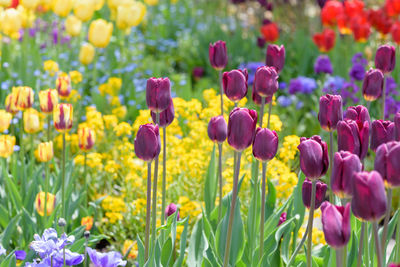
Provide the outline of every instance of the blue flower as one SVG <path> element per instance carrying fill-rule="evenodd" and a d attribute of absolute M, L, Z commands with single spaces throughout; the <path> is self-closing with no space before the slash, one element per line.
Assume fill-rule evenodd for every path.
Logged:
<path fill-rule="evenodd" d="M 87 252 L 91 260 L 95 267 L 110 267 L 125 266 L 127 262 L 122 260 L 122 256 L 120 253 L 112 251 L 113 252 L 103 253 L 97 252 L 97 251 L 88 247 Z"/>
<path fill-rule="evenodd" d="M 310 94 L 317 88 L 317 84 L 315 80 L 314 79 L 302 76 L 300 76 L 296 78 L 291 80 L 289 85 L 289 89 L 288 89 L 290 94 L 295 94 L 299 92 L 305 94 Z"/>
<path fill-rule="evenodd" d="M 330 60 L 328 56 L 324 55 L 320 55 L 316 60 L 314 66 L 314 70 L 316 74 L 322 73 L 331 74 L 333 73 L 333 68 Z"/>
<path fill-rule="evenodd" d="M 34 235 L 34 241 L 30 243 L 30 248 L 40 255 L 41 258 L 45 258 L 52 255 L 58 251 L 63 249 L 67 244 L 72 244 L 75 240 L 74 236 L 68 236 L 64 233 L 59 239 L 55 229 L 50 228 L 46 229 L 41 237 L 37 234 Z"/>
<path fill-rule="evenodd" d="M 27 253 L 23 250 L 17 250 L 14 252 L 16 259 L 17 260 L 21 260 L 21 261 L 25 260 L 26 256 Z"/>
<path fill-rule="evenodd" d="M 241 69 L 242 69 L 246 68 L 248 72 L 248 84 L 251 85 L 253 84 L 255 73 L 258 67 L 264 66 L 266 65 L 262 62 L 247 62 L 249 63 L 240 64 L 238 68 Z"/>
<path fill-rule="evenodd" d="M 345 82 L 345 79 L 339 76 L 332 76 L 334 77 L 329 77 L 324 84 L 323 88 L 323 92 L 325 93 L 334 94 L 340 94 L 341 89 L 342 89 Z"/>
<path fill-rule="evenodd" d="M 287 107 L 291 105 L 292 103 L 292 102 L 291 98 L 283 95 L 282 95 L 277 98 L 277 100 L 278 104 L 283 107 Z"/>

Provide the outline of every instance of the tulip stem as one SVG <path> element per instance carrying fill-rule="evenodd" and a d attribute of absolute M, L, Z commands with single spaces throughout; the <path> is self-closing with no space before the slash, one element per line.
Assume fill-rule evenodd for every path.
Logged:
<path fill-rule="evenodd" d="M 268 116 L 267 127 L 269 130 L 270 126 L 270 121 L 272 110 L 272 101 L 273 101 L 271 98 L 271 102 L 269 104 Z"/>
<path fill-rule="evenodd" d="M 158 172 L 159 158 L 159 154 L 155 159 L 154 172 L 153 187 L 152 206 L 152 238 L 151 236 L 152 252 L 155 248 L 156 242 L 156 228 L 157 220 L 156 222 L 157 204 L 157 188 Z M 159 125 L 160 115 L 157 111 L 156 116 L 156 125 Z"/>
<path fill-rule="evenodd" d="M 358 252 L 357 267 L 361 267 L 362 265 L 362 256 L 363 252 L 364 238 L 366 228 L 365 225 L 366 223 L 363 221 L 362 221 L 360 234 L 359 247 Z"/>
<path fill-rule="evenodd" d="M 146 212 L 146 216 L 145 235 L 145 262 L 147 262 L 148 258 L 149 245 L 149 241 L 150 221 L 151 201 L 151 160 L 147 165 L 148 170 L 147 185 Z"/>
<path fill-rule="evenodd" d="M 387 233 L 388 229 L 388 225 L 390 217 L 391 210 L 392 194 L 392 189 L 390 188 L 388 188 L 387 193 L 387 209 L 385 215 L 383 229 L 382 237 L 381 242 L 381 248 L 384 249 L 385 249 L 386 245 Z M 383 257 L 385 258 L 385 254 Z"/>
<path fill-rule="evenodd" d="M 309 219 L 307 227 L 308 229 L 308 233 L 307 252 L 307 267 L 312 267 L 312 231 L 313 227 L 314 211 L 315 207 L 316 189 L 316 184 L 317 180 L 315 178 L 312 182 L 312 186 L 311 203 L 309 213 Z"/>
<path fill-rule="evenodd" d="M 47 206 L 49 182 L 49 162 L 46 162 L 45 165 L 45 193 L 44 210 L 44 220 L 45 228 L 47 228 Z"/>
<path fill-rule="evenodd" d="M 233 224 L 234 214 L 237 197 L 238 189 L 238 180 L 240 169 L 240 164 L 242 151 L 236 152 L 235 150 L 235 154 L 237 159 L 234 175 L 234 181 L 232 195 L 232 199 L 229 217 L 227 236 L 225 249 L 224 258 L 224 262 L 223 266 L 226 267 L 228 266 L 229 262 L 230 251 L 232 234 Z"/>
<path fill-rule="evenodd" d="M 47 117 L 47 139 L 49 143 L 51 140 L 51 117 L 49 114 Z"/>
<path fill-rule="evenodd" d="M 296 256 L 305 242 L 308 235 L 308 227 L 307 227 L 302 239 L 296 248 L 291 257 L 287 265 L 287 267 L 291 267 L 290 266 L 294 260 Z"/>
<path fill-rule="evenodd" d="M 379 241 L 378 229 L 378 225 L 376 221 L 374 221 L 373 223 L 372 221 L 373 228 L 375 239 L 376 250 L 378 267 L 382 267 L 383 265 L 382 266 L 383 261 L 382 260 L 382 256 L 381 245 Z"/>
<path fill-rule="evenodd" d="M 66 212 L 65 205 L 65 167 L 66 149 L 66 144 L 65 133 L 63 133 L 62 136 L 63 151 L 62 154 L 62 171 L 61 175 L 62 181 L 61 187 L 62 185 L 62 218 L 66 218 L 65 213 Z"/>
<path fill-rule="evenodd" d="M 84 203 L 86 204 L 84 204 L 87 209 L 88 206 L 88 196 L 89 192 L 88 190 L 87 173 L 87 152 L 84 152 L 84 178 L 85 194 L 85 198 Z"/>
<path fill-rule="evenodd" d="M 397 228 L 396 231 L 396 249 L 397 247 L 396 262 L 399 263 L 400 261 L 400 214 L 398 214 Z M 400 204 L 400 200 L 399 199 L 398 205 Z"/>
<path fill-rule="evenodd" d="M 222 216 L 222 204 L 223 192 L 222 188 L 223 184 L 222 175 L 222 157 L 223 145 L 224 144 L 220 143 L 218 145 L 219 154 L 218 165 L 219 187 L 219 199 L 218 218 L 218 222 L 221 220 Z"/>
<path fill-rule="evenodd" d="M 334 144 L 333 131 L 330 131 L 329 134 L 330 134 L 329 137 L 329 153 L 330 153 L 329 157 L 329 162 L 330 174 L 327 181 L 328 187 L 331 187 L 331 183 L 330 182 L 332 178 L 333 174 L 333 159 L 334 155 L 333 148 Z M 333 200 L 332 189 L 328 190 L 328 198 L 331 203 Z"/>
<path fill-rule="evenodd" d="M 29 138 L 30 142 L 30 155 L 29 172 L 29 177 L 32 177 L 33 173 L 34 161 L 34 143 L 33 134 L 30 134 L 30 140 Z"/>
<path fill-rule="evenodd" d="M 382 100 L 382 120 L 385 120 L 385 109 L 386 93 L 386 75 L 384 75 L 383 83 Z"/>
<path fill-rule="evenodd" d="M 264 239 L 264 233 L 265 213 L 265 198 L 266 184 L 266 174 L 267 162 L 262 162 L 262 196 L 261 209 L 260 228 L 260 246 L 259 250 L 260 254 L 260 262 L 261 260 L 263 255 Z"/>
<path fill-rule="evenodd" d="M 261 97 L 261 103 L 260 112 L 259 125 L 260 127 L 264 127 L 262 126 L 263 124 L 263 119 L 264 111 L 265 101 L 265 97 Z"/>
<path fill-rule="evenodd" d="M 161 225 L 165 224 L 164 223 L 165 217 L 164 210 L 165 212 L 166 198 L 166 127 L 167 126 L 163 127 L 163 168 L 162 187 L 162 200 L 161 219 Z"/>
<path fill-rule="evenodd" d="M 25 160 L 23 138 L 24 125 L 23 124 L 23 114 L 21 114 L 20 125 L 20 133 L 19 139 L 20 137 L 19 143 L 20 149 L 19 154 L 20 152 L 21 167 L 22 177 L 21 190 L 22 190 L 21 194 L 25 193 L 26 180 L 25 173 Z"/>
<path fill-rule="evenodd" d="M 338 267 L 342 267 L 343 265 L 343 248 L 337 248 L 336 251 L 336 266 Z"/>
<path fill-rule="evenodd" d="M 222 81 L 222 70 L 219 70 L 219 76 L 220 92 L 220 98 L 221 112 L 222 117 L 224 113 L 223 106 L 223 94 L 224 96 Z"/>

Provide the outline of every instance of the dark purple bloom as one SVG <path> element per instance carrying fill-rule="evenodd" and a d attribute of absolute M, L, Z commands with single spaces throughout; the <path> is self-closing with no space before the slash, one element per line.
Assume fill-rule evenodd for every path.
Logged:
<path fill-rule="evenodd" d="M 172 100 L 171 95 L 171 91 L 170 80 L 167 78 L 154 78 L 154 77 L 147 80 L 146 91 L 146 101 L 148 108 L 154 112 L 160 113 L 162 111 L 168 108 L 169 105 Z"/>
<path fill-rule="evenodd" d="M 303 182 L 302 189 L 302 198 L 304 206 L 310 209 L 311 204 L 312 186 L 312 181 L 308 179 L 307 179 Z M 316 194 L 315 205 L 315 209 L 318 209 L 321 205 L 324 202 L 327 189 L 327 185 L 317 180 L 316 185 Z"/>
<path fill-rule="evenodd" d="M 168 108 L 163 111 L 159 113 L 159 126 L 162 127 L 166 127 L 170 125 L 173 121 L 175 116 L 174 105 L 172 100 L 171 100 L 169 105 Z M 156 123 L 156 113 L 152 111 L 151 112 L 151 116 L 154 123 Z"/>
<path fill-rule="evenodd" d="M 341 198 L 347 198 L 352 196 L 352 181 L 354 173 L 362 171 L 362 165 L 358 156 L 347 151 L 341 151 L 335 153 L 333 161 L 333 171 L 331 181 L 331 187 L 333 192 Z"/>
<path fill-rule="evenodd" d="M 134 141 L 135 152 L 137 157 L 145 161 L 151 161 L 155 159 L 159 155 L 161 147 L 161 143 L 160 138 L 158 125 L 149 124 L 145 124 L 140 126 Z"/>
<path fill-rule="evenodd" d="M 369 138 L 369 129 L 370 129 L 368 121 L 356 121 L 347 119 L 338 122 L 337 128 L 338 138 L 338 151 L 348 151 L 352 153 L 357 155 L 362 161 L 367 154 L 368 150 Z"/>
<path fill-rule="evenodd" d="M 375 170 L 379 172 L 384 180 L 385 180 L 390 187 L 396 187 L 400 186 L 400 142 L 393 141 L 383 144 L 381 144 L 378 148 L 376 152 L 376 156 L 374 166 Z"/>
<path fill-rule="evenodd" d="M 261 48 L 264 48 L 266 43 L 266 40 L 261 36 L 259 37 L 257 37 L 257 46 Z"/>
<path fill-rule="evenodd" d="M 396 141 L 400 141 L 400 112 L 399 112 L 397 113 L 396 114 L 394 118 L 395 132 L 395 139 Z"/>
<path fill-rule="evenodd" d="M 267 97 L 273 95 L 278 89 L 278 79 L 279 77 L 277 72 L 275 68 L 273 67 L 263 66 L 265 67 L 259 67 L 256 72 L 253 87 L 256 93 L 261 96 L 263 97 Z"/>
<path fill-rule="evenodd" d="M 366 121 L 370 123 L 370 116 L 368 110 L 365 106 L 359 105 L 357 106 L 352 106 L 348 107 L 345 113 L 345 119 L 349 119 L 357 121 L 361 121 L 363 123 Z"/>
<path fill-rule="evenodd" d="M 300 168 L 307 178 L 312 179 L 317 179 L 324 175 L 327 171 L 329 167 L 328 151 L 326 142 L 323 142 L 320 136 L 315 135 L 310 138 L 300 137 L 300 143 L 298 147 L 300 154 Z"/>
<path fill-rule="evenodd" d="M 353 79 L 359 81 L 363 80 L 365 75 L 365 68 L 362 64 L 358 63 L 357 63 L 353 65 L 349 72 L 349 76 Z"/>
<path fill-rule="evenodd" d="M 204 76 L 204 69 L 201 67 L 195 67 L 194 69 L 193 67 L 192 74 L 195 80 L 198 80 Z"/>
<path fill-rule="evenodd" d="M 255 135 L 253 141 L 253 153 L 254 157 L 261 161 L 268 161 L 275 157 L 277 151 L 278 145 L 278 137 L 275 131 L 272 131 L 266 128 L 264 128 L 258 127 L 255 133 Z"/>
<path fill-rule="evenodd" d="M 394 127 L 394 123 L 390 121 L 376 120 L 372 123 L 371 144 L 371 149 L 375 151 L 381 144 L 386 143 L 392 141 L 394 141 L 395 136 L 394 135 L 395 130 Z"/>
<path fill-rule="evenodd" d="M 340 95 L 330 95 L 329 94 L 320 97 L 319 108 L 318 119 L 322 128 L 327 131 L 331 131 L 336 129 L 338 122 L 343 119 L 342 103 L 342 99 Z"/>
<path fill-rule="evenodd" d="M 278 226 L 279 226 L 286 221 L 287 217 L 287 213 L 285 212 L 283 212 L 280 217 L 279 219 Z"/>
<path fill-rule="evenodd" d="M 381 96 L 383 88 L 384 78 L 384 76 L 381 70 L 377 69 L 370 69 L 365 75 L 362 89 L 364 98 L 368 101 L 372 101 L 377 99 Z"/>
<path fill-rule="evenodd" d="M 13 253 L 15 253 L 16 260 L 24 261 L 26 257 L 27 253 L 23 250 L 17 250 Z"/>
<path fill-rule="evenodd" d="M 251 145 L 255 133 L 255 129 L 257 121 L 257 112 L 254 110 L 250 110 L 246 108 L 239 108 L 237 107 L 232 110 L 229 116 L 228 129 L 228 144 L 233 147 L 237 151 L 242 151 Z"/>
<path fill-rule="evenodd" d="M 270 44 L 267 48 L 266 63 L 266 65 L 271 67 L 275 67 L 276 71 L 279 73 L 281 72 L 284 66 L 285 62 L 285 48 L 283 45 L 279 46 L 274 44 Z"/>
<path fill-rule="evenodd" d="M 106 253 L 101 253 L 89 247 L 87 247 L 87 251 L 88 255 L 89 256 L 91 261 L 94 265 L 96 267 L 110 267 L 125 266 L 127 262 L 123 260 L 122 261 L 122 256 L 120 253 L 113 251 Z"/>
<path fill-rule="evenodd" d="M 395 67 L 396 59 L 395 52 L 396 50 L 394 46 L 386 45 L 381 45 L 377 50 L 375 57 L 375 67 L 379 69 L 384 73 L 388 73 L 392 72 Z"/>
<path fill-rule="evenodd" d="M 332 74 L 333 72 L 333 68 L 330 60 L 328 56 L 326 55 L 319 55 L 314 64 L 314 71 L 316 74 L 323 73 L 328 74 Z"/>
<path fill-rule="evenodd" d="M 177 212 L 177 219 L 179 222 L 180 218 L 179 211 L 177 207 L 174 203 L 171 203 L 166 207 L 165 212 L 165 218 L 167 218 L 172 215 L 176 212 Z"/>
<path fill-rule="evenodd" d="M 261 96 L 259 96 L 255 91 L 253 87 L 252 94 L 252 99 L 255 104 L 259 106 L 261 106 L 262 102 L 262 100 Z M 265 98 L 265 104 L 267 104 L 271 102 L 273 97 L 272 95 Z"/>
<path fill-rule="evenodd" d="M 350 216 L 350 203 L 348 203 L 344 206 L 336 206 L 326 201 L 321 205 L 321 218 L 323 229 L 324 234 L 326 242 L 333 248 L 340 248 L 346 245 L 349 241 L 351 233 Z"/>
<path fill-rule="evenodd" d="M 208 135 L 210 139 L 214 142 L 222 143 L 226 140 L 227 136 L 227 125 L 223 116 L 221 114 L 220 116 L 212 117 L 209 122 L 208 127 Z"/>
<path fill-rule="evenodd" d="M 209 59 L 210 63 L 214 69 L 219 70 L 221 70 L 225 68 L 227 64 L 228 60 L 228 58 L 226 44 L 224 41 L 218 41 L 213 44 L 209 44 Z"/>
<path fill-rule="evenodd" d="M 248 74 L 246 69 L 242 70 L 233 70 L 228 72 L 224 72 L 223 75 L 222 79 L 223 89 L 225 94 L 231 101 L 236 102 L 240 101 L 243 98 L 247 95 L 248 87 L 247 82 L 248 78 Z"/>

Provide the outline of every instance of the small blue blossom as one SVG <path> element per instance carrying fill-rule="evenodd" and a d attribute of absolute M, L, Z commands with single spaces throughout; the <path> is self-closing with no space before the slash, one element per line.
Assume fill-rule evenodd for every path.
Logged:
<path fill-rule="evenodd" d="M 127 262 L 122 260 L 122 256 L 120 253 L 112 251 L 113 252 L 103 253 L 97 252 L 96 250 L 92 249 L 89 247 L 87 247 L 87 252 L 91 260 L 95 267 L 110 267 L 125 266 Z"/>
<path fill-rule="evenodd" d="M 317 84 L 315 80 L 314 79 L 302 76 L 300 76 L 296 78 L 291 80 L 289 85 L 289 89 L 288 90 L 290 94 L 302 93 L 305 94 L 310 94 L 317 88 Z"/>

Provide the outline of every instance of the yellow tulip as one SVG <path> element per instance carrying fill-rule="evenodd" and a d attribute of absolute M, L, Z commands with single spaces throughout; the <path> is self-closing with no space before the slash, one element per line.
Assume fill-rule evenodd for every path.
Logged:
<path fill-rule="evenodd" d="M 40 129 L 40 125 L 39 112 L 36 110 L 32 108 L 28 108 L 30 109 L 25 110 L 23 114 L 23 116 L 24 128 L 25 132 L 32 134 L 38 132 Z"/>
<path fill-rule="evenodd" d="M 49 73 L 50 76 L 54 76 L 59 70 L 59 66 L 58 63 L 52 60 L 46 60 L 43 67 L 45 71 Z"/>
<path fill-rule="evenodd" d="M 62 17 L 66 17 L 70 12 L 73 6 L 73 1 L 71 0 L 53 0 L 52 5 L 52 9 L 55 14 Z"/>
<path fill-rule="evenodd" d="M 121 29 L 125 29 L 130 28 L 130 27 L 139 25 L 140 23 L 143 19 L 146 13 L 146 7 L 143 3 L 134 1 L 118 6 L 117 11 L 117 27 Z"/>
<path fill-rule="evenodd" d="M 63 133 L 67 132 L 72 129 L 73 119 L 73 108 L 71 104 L 62 103 L 57 105 L 53 112 L 53 117 L 54 125 L 57 131 Z"/>
<path fill-rule="evenodd" d="M 16 108 L 15 103 L 14 97 L 12 93 L 8 95 L 7 96 L 5 100 L 5 107 L 6 111 L 12 114 L 16 114 L 19 110 Z"/>
<path fill-rule="evenodd" d="M 39 0 L 20 0 L 20 5 L 21 5 L 26 8 L 29 9 L 33 10 L 38 6 L 39 2 Z"/>
<path fill-rule="evenodd" d="M 0 132 L 3 132 L 9 128 L 11 122 L 12 116 L 13 115 L 5 110 L 1 109 L 0 112 Z"/>
<path fill-rule="evenodd" d="M 95 55 L 95 49 L 92 44 L 88 43 L 84 43 L 80 48 L 79 59 L 82 64 L 86 65 L 90 64 L 93 60 Z"/>
<path fill-rule="evenodd" d="M 11 5 L 12 1 L 13 0 L 0 0 L 0 6 L 3 7 L 9 7 Z"/>
<path fill-rule="evenodd" d="M 46 193 L 44 192 L 39 192 L 36 197 L 35 202 L 35 206 L 36 210 L 40 216 L 44 216 L 45 212 L 45 201 L 47 202 L 46 205 L 46 210 L 47 216 L 51 215 L 54 210 L 56 202 L 56 196 L 50 193 L 47 193 L 47 200 L 45 200 L 46 196 Z"/>
<path fill-rule="evenodd" d="M 69 15 L 66 20 L 65 22 L 65 26 L 67 33 L 71 36 L 79 36 L 81 31 L 82 25 L 82 23 L 80 19 L 73 15 Z"/>
<path fill-rule="evenodd" d="M 63 98 L 68 98 L 70 94 L 72 89 L 71 86 L 71 80 L 69 76 L 65 73 L 60 73 L 57 78 L 56 81 L 56 88 L 60 97 Z"/>
<path fill-rule="evenodd" d="M 54 108 L 58 103 L 58 94 L 57 90 L 53 89 L 46 89 L 48 90 L 43 90 L 39 92 L 39 96 L 40 108 L 43 113 L 47 114 L 52 113 Z"/>
<path fill-rule="evenodd" d="M 16 141 L 14 136 L 6 135 L 1 135 L 0 138 L 0 157 L 7 158 L 12 155 L 13 151 L 14 151 L 15 141 Z"/>
<path fill-rule="evenodd" d="M 96 47 L 100 48 L 104 48 L 109 44 L 112 34 L 113 28 L 113 24 L 106 21 L 106 20 L 102 19 L 99 19 L 92 21 L 89 28 L 89 41 Z"/>
<path fill-rule="evenodd" d="M 51 141 L 47 142 L 44 142 L 39 144 L 38 147 L 38 160 L 41 162 L 46 162 L 50 161 L 53 157 L 54 154 L 53 149 L 53 142 Z"/>
<path fill-rule="evenodd" d="M 94 146 L 95 142 L 96 136 L 94 131 L 88 127 L 82 127 L 78 129 L 78 134 L 79 148 L 84 151 L 89 151 Z"/>
<path fill-rule="evenodd" d="M 78 0 L 80 1 L 76 1 L 74 7 L 74 12 L 75 16 L 79 18 L 81 21 L 85 22 L 91 19 L 94 13 L 95 9 L 95 1 L 93 0 Z"/>
<path fill-rule="evenodd" d="M 96 11 L 100 10 L 103 6 L 104 4 L 104 0 L 94 0 L 95 2 L 95 9 Z"/>
<path fill-rule="evenodd" d="M 157 0 L 144 0 L 144 2 L 148 5 L 152 6 L 157 5 L 159 1 Z"/>
<path fill-rule="evenodd" d="M 3 11 L 0 15 L 0 27 L 2 32 L 7 35 L 11 37 L 16 36 L 17 33 L 19 37 L 18 31 L 22 28 L 22 17 L 21 12 L 16 9 L 10 8 Z"/>
<path fill-rule="evenodd" d="M 18 110 L 24 110 L 29 108 L 32 107 L 34 99 L 34 94 L 33 89 L 27 86 L 19 86 L 17 87 L 13 87 L 12 92 L 13 96 L 12 100 L 14 101 L 15 105 Z"/>

